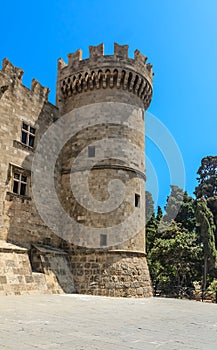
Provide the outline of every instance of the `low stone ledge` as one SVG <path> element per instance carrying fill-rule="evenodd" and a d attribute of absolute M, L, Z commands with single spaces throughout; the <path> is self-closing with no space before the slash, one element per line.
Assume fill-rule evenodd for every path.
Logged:
<path fill-rule="evenodd" d="M 66 255 L 68 254 L 64 251 L 60 249 L 56 248 L 46 245 L 32 244 L 32 247 L 39 251 L 42 254 L 46 254 L 48 253 L 62 255 Z"/>
<path fill-rule="evenodd" d="M 145 256 L 146 258 L 146 253 L 143 251 L 126 250 L 125 250 L 118 249 L 116 250 L 109 250 L 106 252 L 110 253 L 121 254 L 130 255 L 141 256 Z"/>
<path fill-rule="evenodd" d="M 28 251 L 27 249 L 13 244 L 5 241 L 0 240 L 0 252 L 12 252 L 10 251 L 14 252 L 19 253 L 24 253 Z"/>

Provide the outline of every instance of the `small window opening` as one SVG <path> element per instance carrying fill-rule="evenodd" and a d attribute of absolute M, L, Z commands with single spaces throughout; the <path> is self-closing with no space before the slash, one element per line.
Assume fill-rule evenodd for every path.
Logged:
<path fill-rule="evenodd" d="M 135 207 L 138 207 L 139 209 L 140 205 L 140 195 L 139 194 L 135 194 Z"/>
<path fill-rule="evenodd" d="M 35 135 L 35 133 L 36 129 L 25 123 L 22 124 L 22 125 L 21 142 L 31 147 L 32 148 L 34 147 Z"/>
<path fill-rule="evenodd" d="M 88 146 L 88 157 L 95 157 L 95 146 Z"/>
<path fill-rule="evenodd" d="M 107 235 L 105 234 L 101 234 L 100 237 L 100 246 L 106 246 L 107 244 Z"/>
<path fill-rule="evenodd" d="M 13 184 L 13 193 L 15 193 L 24 196 L 26 195 L 27 183 L 27 176 L 25 176 L 19 173 L 14 173 Z"/>

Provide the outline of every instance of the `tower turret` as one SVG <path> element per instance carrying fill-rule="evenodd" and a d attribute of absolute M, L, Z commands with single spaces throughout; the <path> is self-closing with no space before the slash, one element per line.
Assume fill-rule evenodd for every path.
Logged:
<path fill-rule="evenodd" d="M 152 92 L 152 79 L 153 73 L 151 64 L 146 63 L 147 57 L 141 54 L 139 50 L 135 50 L 134 55 L 134 59 L 128 57 L 128 45 L 121 45 L 114 43 L 114 55 L 104 55 L 104 44 L 89 47 L 89 59 L 82 60 L 82 52 L 79 48 L 75 53 L 68 54 L 68 65 L 60 58 L 58 62 L 57 101 L 56 102 L 58 106 L 63 108 L 63 112 L 67 112 L 74 108 L 77 108 L 87 104 L 105 101 L 130 103 L 146 110 L 151 102 Z"/>
<path fill-rule="evenodd" d="M 75 229 L 64 228 L 68 238 L 74 245 L 74 250 L 71 258 L 75 270 L 75 282 L 77 290 L 82 293 L 119 296 L 151 296 L 151 291 L 149 274 L 146 261 L 145 246 L 145 183 L 144 154 L 144 113 L 150 104 L 152 96 L 152 65 L 146 63 L 147 58 L 136 49 L 133 59 L 128 57 L 128 45 L 122 45 L 114 44 L 114 55 L 104 55 L 104 45 L 95 46 L 90 46 L 90 58 L 83 60 L 81 49 L 68 56 L 68 66 L 60 58 L 58 62 L 57 96 L 56 101 L 61 113 L 60 121 L 65 115 L 70 122 L 73 133 L 62 148 L 59 158 L 61 184 L 58 188 L 59 199 L 68 216 L 76 223 Z"/>

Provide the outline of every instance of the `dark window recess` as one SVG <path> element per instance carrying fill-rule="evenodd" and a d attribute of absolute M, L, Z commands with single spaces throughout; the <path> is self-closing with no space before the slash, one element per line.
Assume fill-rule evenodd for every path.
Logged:
<path fill-rule="evenodd" d="M 100 246 L 106 246 L 107 244 L 107 235 L 105 234 L 101 234 L 100 237 Z"/>
<path fill-rule="evenodd" d="M 13 193 L 15 193 L 24 196 L 26 195 L 27 183 L 27 176 L 25 176 L 20 173 L 14 173 L 13 186 Z"/>
<path fill-rule="evenodd" d="M 140 195 L 139 194 L 135 194 L 135 207 L 140 207 Z"/>
<path fill-rule="evenodd" d="M 88 146 L 88 157 L 95 157 L 95 146 Z"/>
<path fill-rule="evenodd" d="M 30 132 L 31 134 L 35 134 L 35 129 L 31 127 L 30 128 Z"/>
<path fill-rule="evenodd" d="M 20 178 L 20 174 L 16 173 L 14 173 L 14 179 L 15 179 L 19 180 Z"/>
<path fill-rule="evenodd" d="M 22 140 L 21 138 L 22 143 L 26 144 L 27 142 L 27 133 L 22 131 Z"/>
<path fill-rule="evenodd" d="M 21 176 L 21 181 L 26 183 L 27 181 L 27 177 L 22 175 Z"/>
<path fill-rule="evenodd" d="M 23 124 L 22 129 L 27 130 L 28 130 L 28 125 L 24 123 Z"/>
<path fill-rule="evenodd" d="M 13 193 L 19 194 L 18 193 L 18 185 L 19 183 L 18 182 L 14 180 L 13 189 Z"/>
<path fill-rule="evenodd" d="M 21 142 L 24 144 L 33 148 L 34 147 L 35 135 L 36 129 L 24 123 L 22 125 Z"/>
<path fill-rule="evenodd" d="M 23 195 L 23 197 L 26 193 L 26 184 L 22 183 L 21 182 L 20 189 L 20 195 Z"/>
<path fill-rule="evenodd" d="M 32 147 L 34 146 L 34 136 L 30 134 L 29 137 L 29 146 Z"/>

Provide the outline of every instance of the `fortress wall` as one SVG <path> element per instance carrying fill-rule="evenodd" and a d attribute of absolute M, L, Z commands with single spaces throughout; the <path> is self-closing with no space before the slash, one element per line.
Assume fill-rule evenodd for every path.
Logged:
<path fill-rule="evenodd" d="M 103 44 L 90 48 L 90 58 L 83 60 L 81 50 L 68 55 L 68 66 L 60 58 L 57 83 L 57 104 L 60 110 L 60 120 L 66 120 L 73 135 L 63 148 L 60 156 L 61 172 L 61 185 L 58 189 L 59 198 L 66 212 L 77 223 L 75 231 L 68 222 L 65 228 L 66 235 L 73 237 L 74 243 L 78 246 L 71 256 L 75 285 L 78 292 L 88 294 L 120 296 L 151 296 L 152 292 L 145 254 L 145 192 L 144 145 L 144 112 L 150 104 L 152 95 L 152 72 L 151 65 L 146 63 L 146 57 L 135 51 L 134 59 L 128 59 L 128 46 L 115 44 L 113 56 L 104 56 L 104 48 Z M 124 198 L 122 198 L 118 185 L 117 180 L 122 183 L 124 190 Z M 112 200 L 112 194 L 114 200 L 108 212 L 103 204 Z M 91 147 L 94 148 L 94 155 L 90 156 L 88 152 Z M 139 197 L 139 206 L 135 199 Z M 97 251 L 100 247 L 106 251 Z M 72 180 L 76 177 L 75 184 Z"/>
<path fill-rule="evenodd" d="M 78 293 L 85 294 L 99 295 L 117 297 L 148 297 L 152 296 L 152 290 L 146 258 L 142 253 L 126 251 L 86 251 L 82 251 L 81 249 L 72 254 L 71 258 L 75 287 Z"/>
<path fill-rule="evenodd" d="M 145 230 L 144 221 L 145 214 L 144 185 L 144 180 L 138 177 L 131 171 L 112 169 L 103 169 L 101 170 L 92 170 L 90 175 L 83 171 L 82 175 L 86 174 L 86 178 L 89 178 L 89 185 L 88 192 L 82 196 L 84 202 L 75 197 L 71 191 L 70 176 L 68 173 L 62 177 L 62 191 L 60 200 L 63 207 L 72 219 L 80 224 L 80 230 L 78 227 L 76 232 L 72 231 L 71 234 L 72 243 L 82 246 L 96 247 L 100 247 L 100 234 L 94 234 L 94 229 L 98 230 L 106 235 L 107 245 L 116 249 L 126 249 L 138 251 L 144 251 Z M 124 192 L 124 198 L 123 202 L 119 196 L 115 197 L 111 205 L 111 210 L 102 213 L 94 209 L 92 202 L 92 195 L 95 200 L 100 202 L 109 201 L 110 195 L 108 191 L 110 181 L 117 179 L 123 183 L 125 187 Z M 81 172 L 76 173 L 76 186 L 83 186 L 83 181 L 81 177 Z M 140 194 L 140 207 L 135 208 L 135 193 Z M 136 215 L 137 220 L 131 219 L 132 214 Z M 69 233 L 69 241 L 70 239 L 70 231 Z"/>
<path fill-rule="evenodd" d="M 38 214 L 32 198 L 31 187 L 31 166 L 35 147 L 39 141 L 41 136 L 58 115 L 58 109 L 47 101 L 47 97 L 49 90 L 33 79 L 31 90 L 22 85 L 22 70 L 14 66 L 6 59 L 3 62 L 3 67 L 0 73 L 0 87 L 4 86 L 8 87 L 0 97 L 0 196 L 0 239 L 16 242 L 28 247 L 32 241 L 42 242 L 44 238 L 53 237 L 53 235 L 47 228 L 41 220 Z M 27 176 L 27 190 L 24 197 L 13 193 L 13 178 L 15 169 L 25 172 L 24 176 Z M 22 128 L 23 122 L 35 129 L 35 142 L 33 148 L 28 145 L 21 142 Z"/>
<path fill-rule="evenodd" d="M 77 292 L 97 295 L 147 297 L 152 295 L 150 278 L 145 255 L 145 191 L 144 187 L 145 175 L 143 154 L 144 150 L 144 112 L 150 104 L 152 95 L 152 69 L 150 64 L 146 64 L 146 57 L 136 50 L 133 59 L 128 58 L 128 46 L 115 44 L 113 56 L 104 56 L 103 44 L 90 47 L 90 59 L 82 60 L 81 51 L 68 55 L 68 65 L 59 59 L 56 99 L 57 108 L 47 101 L 49 90 L 33 78 L 31 90 L 22 85 L 23 71 L 4 59 L 0 75 L 0 240 L 20 245 L 0 250 L 1 267 L 0 284 L 0 294 L 16 294 L 38 292 L 44 293 Z M 35 131 L 35 145 L 39 144 L 41 137 L 57 119 L 61 124 L 51 132 L 45 147 L 43 167 L 34 172 L 40 175 L 38 194 L 42 199 L 41 207 L 53 224 L 52 228 L 62 239 L 56 236 L 41 219 L 35 205 L 32 190 L 32 163 L 35 149 L 21 140 L 23 124 Z M 14 193 L 15 175 L 26 179 L 26 194 Z M 55 161 L 55 174 L 46 172 L 46 168 L 53 169 L 49 161 L 59 146 L 59 142 L 63 142 L 59 156 Z M 88 147 L 95 143 L 94 156 L 87 155 Z M 123 199 L 120 204 L 120 183 L 125 186 Z M 102 208 L 105 201 L 113 200 L 108 211 Z M 53 248 L 62 247 L 65 243 L 65 252 L 52 252 Z M 84 176 L 87 175 L 88 191 L 84 185 Z M 60 203 L 53 203 L 57 191 Z M 72 131 L 72 137 L 64 141 L 65 131 L 67 136 Z M 71 191 L 71 182 L 74 178 L 75 192 Z M 56 187 L 56 192 L 49 186 L 52 182 Z M 20 246 L 28 249 L 24 251 L 18 251 Z M 70 219 L 75 220 L 75 226 L 71 225 Z M 34 249 L 38 243 L 41 248 Z M 36 269 L 40 264 L 41 272 Z"/>

